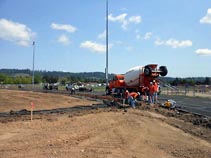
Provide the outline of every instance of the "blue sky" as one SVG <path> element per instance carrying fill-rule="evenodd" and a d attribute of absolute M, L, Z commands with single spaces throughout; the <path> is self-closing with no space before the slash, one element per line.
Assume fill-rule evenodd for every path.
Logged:
<path fill-rule="evenodd" d="M 0 68 L 32 69 L 32 55 L 33 49 L 32 42 L 35 41 L 35 70 L 40 70 L 76 72 L 90 72 L 97 71 L 104 72 L 105 68 L 105 8 L 106 0 L 4 0 L 0 0 Z M 124 73 L 133 67 L 153 63 L 167 66 L 169 72 L 167 76 L 174 77 L 211 77 L 211 1 L 205 0 L 109 0 L 109 69 L 109 73 Z"/>

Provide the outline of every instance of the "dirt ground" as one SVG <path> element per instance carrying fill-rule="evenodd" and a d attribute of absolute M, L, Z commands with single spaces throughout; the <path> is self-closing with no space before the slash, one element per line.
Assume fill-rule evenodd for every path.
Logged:
<path fill-rule="evenodd" d="M 211 158 L 211 142 L 184 131 L 175 125 L 179 123 L 184 124 L 184 122 L 175 118 L 169 118 L 160 114 L 144 110 L 128 108 L 126 113 L 122 109 L 110 108 L 105 109 L 96 109 L 88 111 L 83 111 L 75 113 L 51 114 L 35 116 L 34 120 L 30 122 L 30 116 L 24 116 L 24 119 L 17 119 L 16 121 L 0 123 L 0 157 L 5 158 L 9 157 L 12 158 L 26 157 L 37 158 L 96 158 L 100 157 L 131 158 L 157 158 L 161 157 L 170 158 Z M 89 100 L 74 98 L 69 96 L 64 96 L 56 94 L 52 94 L 25 92 L 0 90 L 0 112 L 8 111 L 8 109 L 25 109 L 20 105 L 27 105 L 32 99 L 38 107 L 47 109 L 80 105 L 91 105 L 97 103 Z M 195 129 L 201 127 L 192 127 Z"/>
<path fill-rule="evenodd" d="M 43 93 L 28 91 L 8 90 L 0 89 L 0 112 L 7 112 L 12 111 L 10 110 L 16 111 L 24 109 L 29 110 L 31 109 L 31 102 L 34 102 L 35 108 L 35 110 L 41 110 L 52 109 L 68 107 L 74 106 L 91 105 L 97 103 L 96 101 L 92 101 L 84 99 L 73 98 L 73 97 L 63 95 L 47 93 Z"/>

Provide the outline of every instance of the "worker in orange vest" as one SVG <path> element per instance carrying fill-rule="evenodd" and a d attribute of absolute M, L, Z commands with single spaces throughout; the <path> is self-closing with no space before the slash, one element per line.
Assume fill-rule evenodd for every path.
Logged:
<path fill-rule="evenodd" d="M 149 88 L 147 87 L 142 87 L 141 91 L 142 99 L 143 101 L 147 101 L 147 99 Z"/>
<path fill-rule="evenodd" d="M 124 94 L 123 104 L 129 103 L 128 102 L 129 91 L 127 89 Z"/>
<path fill-rule="evenodd" d="M 155 90 L 154 86 L 152 82 L 150 82 L 149 89 L 149 93 L 148 100 L 149 104 L 153 103 L 154 105 L 154 91 L 155 93 L 154 89 Z"/>
<path fill-rule="evenodd" d="M 153 79 L 154 91 L 154 103 L 157 103 L 157 99 L 158 89 L 159 91 L 158 83 L 154 80 Z"/>
<path fill-rule="evenodd" d="M 139 92 L 135 93 L 137 92 L 131 92 L 133 93 L 129 93 L 128 97 L 128 101 L 129 105 L 131 105 L 134 109 L 135 107 L 136 99 L 137 99 L 139 95 L 140 97 L 140 93 Z"/>

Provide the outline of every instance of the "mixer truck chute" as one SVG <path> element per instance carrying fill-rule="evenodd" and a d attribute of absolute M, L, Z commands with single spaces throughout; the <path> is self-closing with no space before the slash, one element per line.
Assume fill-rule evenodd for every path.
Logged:
<path fill-rule="evenodd" d="M 168 72 L 166 66 L 161 66 L 158 68 L 157 64 L 148 64 L 150 65 L 143 66 L 139 66 L 132 68 L 127 72 L 123 75 L 124 74 L 120 74 L 114 75 L 113 80 L 110 81 L 108 86 L 106 88 L 106 94 L 116 93 L 118 94 L 123 93 L 126 89 L 130 91 L 138 92 L 142 92 L 142 90 L 144 87 L 148 87 L 151 81 L 152 82 L 154 79 L 157 83 L 158 81 L 158 77 L 161 76 L 166 76 Z"/>

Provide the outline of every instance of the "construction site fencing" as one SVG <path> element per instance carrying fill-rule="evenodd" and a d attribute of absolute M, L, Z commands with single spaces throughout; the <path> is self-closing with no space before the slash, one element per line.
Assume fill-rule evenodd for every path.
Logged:
<path fill-rule="evenodd" d="M 185 96 L 202 97 L 207 97 L 211 98 L 211 86 L 209 85 L 203 85 L 187 86 L 175 86 L 165 85 L 161 87 L 162 94 L 167 95 L 181 95 Z"/>

